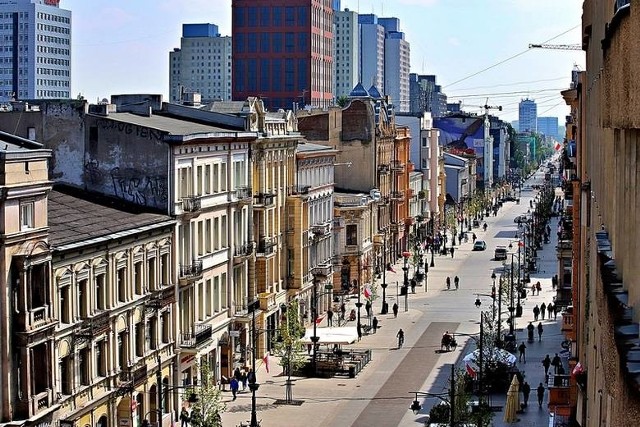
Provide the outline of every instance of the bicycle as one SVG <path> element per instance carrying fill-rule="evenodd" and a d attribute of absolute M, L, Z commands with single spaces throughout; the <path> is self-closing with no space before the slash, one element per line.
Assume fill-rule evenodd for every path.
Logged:
<path fill-rule="evenodd" d="M 404 343 L 404 333 L 402 329 L 400 329 L 397 334 L 398 342 L 398 349 L 402 348 L 402 347 Z"/>

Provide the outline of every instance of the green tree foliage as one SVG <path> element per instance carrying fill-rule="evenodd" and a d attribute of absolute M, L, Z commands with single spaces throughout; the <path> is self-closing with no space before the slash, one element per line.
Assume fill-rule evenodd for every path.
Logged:
<path fill-rule="evenodd" d="M 301 339 L 304 335 L 305 331 L 299 312 L 299 304 L 297 300 L 292 300 L 287 307 L 286 311 L 280 324 L 278 341 L 274 344 L 274 354 L 280 358 L 280 364 L 283 368 L 286 375 L 290 376 L 292 372 L 302 367 L 306 362 L 306 357 Z"/>
<path fill-rule="evenodd" d="M 344 95 L 343 95 L 339 97 L 338 97 L 336 102 L 339 107 L 343 108 L 347 105 L 348 101 L 348 97 Z"/>
<path fill-rule="evenodd" d="M 213 378 L 213 372 L 207 363 L 201 363 L 197 368 L 201 381 L 201 385 L 187 390 L 186 395 L 191 402 L 191 427 L 222 427 L 221 415 L 226 409 L 226 405 L 222 400 L 222 394 Z"/>

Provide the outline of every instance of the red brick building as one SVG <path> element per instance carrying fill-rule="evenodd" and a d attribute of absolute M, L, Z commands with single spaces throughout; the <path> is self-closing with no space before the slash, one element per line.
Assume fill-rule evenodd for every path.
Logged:
<path fill-rule="evenodd" d="M 232 99 L 243 100 L 250 96 L 260 96 L 269 110 L 281 108 L 290 109 L 295 102 L 299 108 L 309 105 L 319 107 L 329 106 L 333 101 L 332 80 L 333 66 L 332 47 L 333 9 L 330 0 L 232 0 Z"/>

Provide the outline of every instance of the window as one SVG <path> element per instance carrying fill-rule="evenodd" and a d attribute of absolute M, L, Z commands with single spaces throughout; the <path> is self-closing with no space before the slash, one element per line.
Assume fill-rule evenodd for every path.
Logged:
<path fill-rule="evenodd" d="M 147 335 L 149 343 L 149 348 L 153 350 L 157 349 L 158 341 L 158 332 L 157 328 L 158 324 L 158 318 L 154 316 L 154 317 L 150 318 L 148 324 L 148 331 Z"/>
<path fill-rule="evenodd" d="M 197 252 L 199 256 L 203 256 L 204 246 L 204 236 L 203 225 L 203 221 L 198 221 L 197 224 Z"/>
<path fill-rule="evenodd" d="M 157 284 L 156 269 L 156 257 L 148 259 L 147 263 L 148 267 L 148 282 L 150 290 L 157 290 L 158 288 Z"/>
<path fill-rule="evenodd" d="M 169 256 L 168 254 L 165 254 L 161 255 L 161 284 L 164 286 L 168 285 L 171 283 L 170 278 L 170 267 Z"/>
<path fill-rule="evenodd" d="M 117 270 L 117 286 L 118 302 L 126 302 L 127 298 L 126 293 L 127 293 L 126 280 L 126 268 L 121 268 Z"/>
<path fill-rule="evenodd" d="M 97 374 L 101 377 L 105 377 L 107 373 L 107 360 L 106 341 L 102 340 L 96 344 L 95 350 L 96 356 L 96 362 Z"/>
<path fill-rule="evenodd" d="M 162 330 L 162 342 L 167 344 L 170 340 L 170 317 L 168 312 L 163 312 L 162 315 L 161 319 L 162 325 L 161 324 Z"/>
<path fill-rule="evenodd" d="M 220 180 L 221 182 L 221 191 L 226 191 L 227 189 L 227 164 L 223 163 L 220 168 L 221 176 Z"/>
<path fill-rule="evenodd" d="M 422 139 L 422 147 L 427 147 L 427 139 L 428 138 L 424 137 Z"/>
<path fill-rule="evenodd" d="M 197 166 L 197 176 L 196 178 L 197 192 L 196 194 L 200 196 L 203 194 L 203 170 L 202 165 L 198 165 L 200 166 Z"/>
<path fill-rule="evenodd" d="M 60 289 L 60 321 L 63 323 L 71 323 L 71 303 L 70 290 L 70 286 L 65 286 Z"/>
<path fill-rule="evenodd" d="M 106 295 L 105 278 L 105 274 L 100 274 L 95 277 L 96 295 L 96 305 L 98 310 L 106 310 Z"/>
<path fill-rule="evenodd" d="M 65 356 L 60 361 L 60 375 L 61 385 L 60 390 L 61 394 L 66 395 L 71 395 L 73 388 L 73 377 L 72 373 L 73 371 L 73 367 L 70 356 Z"/>
<path fill-rule="evenodd" d="M 88 348 L 84 348 L 79 351 L 79 360 L 78 364 L 79 370 L 79 375 L 80 385 L 86 386 L 90 384 L 91 375 L 90 374 L 90 365 L 89 360 L 90 356 L 90 352 Z"/>
<path fill-rule="evenodd" d="M 80 318 L 85 318 L 89 317 L 89 297 L 87 283 L 89 282 L 85 279 L 78 282 L 78 292 L 79 314 Z"/>
<path fill-rule="evenodd" d="M 126 332 L 122 332 L 118 334 L 118 357 L 117 361 L 119 366 L 117 366 L 118 370 L 123 370 L 128 364 L 128 346 L 127 342 L 128 338 L 128 334 Z"/>
<path fill-rule="evenodd" d="M 141 357 L 144 355 L 145 349 L 145 333 L 144 322 L 140 322 L 135 325 L 135 330 L 136 356 Z"/>
<path fill-rule="evenodd" d="M 142 267 L 142 262 L 136 262 L 134 265 L 134 273 L 135 293 L 138 295 L 142 295 L 144 292 L 144 287 Z"/>
<path fill-rule="evenodd" d="M 28 202 L 20 204 L 20 218 L 21 230 L 34 229 L 34 202 Z"/>
<path fill-rule="evenodd" d="M 223 248 L 228 246 L 227 237 L 227 217 L 225 214 L 221 219 L 221 247 L 224 247 Z"/>
<path fill-rule="evenodd" d="M 204 237 L 205 245 L 205 249 L 206 253 L 210 253 L 212 252 L 211 241 L 211 219 L 206 219 L 205 224 Z"/>
<path fill-rule="evenodd" d="M 220 233 L 219 226 L 219 218 L 214 218 L 213 240 L 213 249 L 216 250 L 220 249 L 220 241 L 219 237 Z"/>
<path fill-rule="evenodd" d="M 357 225 L 354 224 L 350 224 L 346 226 L 346 244 L 349 245 L 358 245 L 358 240 Z"/>
<path fill-rule="evenodd" d="M 204 179 L 204 194 L 211 194 L 211 165 L 207 165 L 205 166 Z"/>

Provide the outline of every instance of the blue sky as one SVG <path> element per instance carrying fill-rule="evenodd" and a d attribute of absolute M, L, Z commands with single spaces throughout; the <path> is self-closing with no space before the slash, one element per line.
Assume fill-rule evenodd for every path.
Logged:
<path fill-rule="evenodd" d="M 504 107 L 497 115 L 508 121 L 517 120 L 517 105 L 520 99 L 528 97 L 538 102 L 538 114 L 544 116 L 559 116 L 562 124 L 568 111 L 558 91 L 568 87 L 573 66 L 584 68 L 584 52 L 578 51 L 528 49 L 528 44 L 547 42 L 554 44 L 580 44 L 581 0 L 342 0 L 342 7 L 383 16 L 397 16 L 411 46 L 411 72 L 435 74 L 451 101 L 462 100 L 469 111 L 480 112 L 477 106 L 486 104 Z M 183 23 L 213 23 L 218 25 L 222 35 L 231 35 L 231 0 L 61 0 L 60 7 L 73 11 L 72 92 L 74 97 L 80 93 L 92 102 L 119 93 L 159 93 L 168 96 L 168 53 L 180 44 L 181 27 Z"/>

